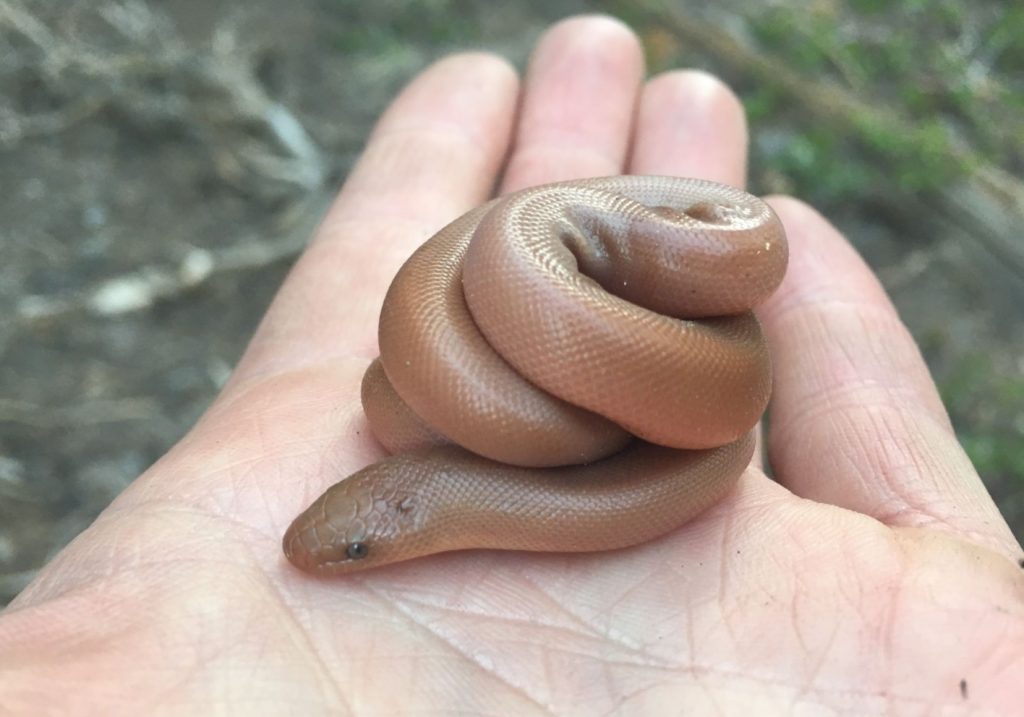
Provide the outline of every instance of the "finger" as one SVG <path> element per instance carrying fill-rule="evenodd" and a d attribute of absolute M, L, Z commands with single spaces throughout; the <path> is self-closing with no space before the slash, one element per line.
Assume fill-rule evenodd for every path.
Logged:
<path fill-rule="evenodd" d="M 719 79 L 707 73 L 693 70 L 679 70 L 665 73 L 651 79 L 643 89 L 638 108 L 634 143 L 628 169 L 629 173 L 697 177 L 743 187 L 745 183 L 748 136 L 744 109 L 735 94 Z M 758 429 L 758 445 L 752 462 L 759 467 L 763 465 L 762 436 Z"/>
<path fill-rule="evenodd" d="M 502 188 L 506 192 L 538 184 L 560 180 L 620 173 L 628 150 L 635 104 L 643 74 L 642 50 L 634 34 L 621 22 L 605 16 L 581 16 L 560 22 L 547 31 L 537 44 L 529 63 L 520 122 Z"/>
<path fill-rule="evenodd" d="M 376 355 L 376 323 L 382 298 L 393 275 L 414 248 L 442 226 L 487 197 L 493 187 L 509 143 L 518 87 L 515 72 L 503 59 L 476 52 L 443 59 L 414 79 L 385 112 L 311 245 L 297 263 L 273 303 L 236 373 L 236 379 L 317 363 L 338 355 L 357 355 L 362 361 Z"/>
<path fill-rule="evenodd" d="M 728 87 L 715 77 L 700 71 L 685 70 L 665 73 L 650 80 L 643 91 L 638 110 L 635 142 L 629 168 L 630 173 L 697 177 L 741 187 L 745 185 L 748 135 L 744 110 L 741 103 Z"/>
<path fill-rule="evenodd" d="M 779 480 L 800 496 L 860 511 L 893 526 L 934 527 L 974 539 L 1009 555 L 1018 555 L 1020 549 L 956 439 L 935 386 L 915 344 L 876 278 L 850 245 L 816 212 L 795 200 L 780 198 L 772 202 L 788 230 L 791 261 L 784 283 L 762 312 L 777 371 L 768 438 L 771 461 Z"/>

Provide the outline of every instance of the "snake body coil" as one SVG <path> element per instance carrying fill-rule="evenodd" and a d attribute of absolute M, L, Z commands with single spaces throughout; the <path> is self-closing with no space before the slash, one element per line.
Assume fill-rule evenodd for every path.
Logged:
<path fill-rule="evenodd" d="M 426 242 L 399 271 L 384 301 L 379 330 L 381 357 L 370 366 L 363 381 L 363 403 L 375 436 L 394 455 L 335 484 L 294 521 L 284 537 L 285 555 L 300 569 L 319 574 L 339 574 L 447 550 L 483 548 L 570 552 L 619 548 L 643 542 L 675 529 L 723 497 L 750 461 L 754 443 L 751 431 L 767 405 L 771 383 L 770 361 L 760 326 L 750 310 L 775 290 L 785 271 L 788 250 L 780 222 L 766 203 L 738 189 L 695 179 L 626 176 L 565 182 L 532 188 L 497 199 L 461 217 Z"/>

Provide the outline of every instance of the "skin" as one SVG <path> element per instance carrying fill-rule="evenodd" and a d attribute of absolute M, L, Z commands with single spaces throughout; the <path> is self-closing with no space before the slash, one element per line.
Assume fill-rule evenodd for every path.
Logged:
<path fill-rule="evenodd" d="M 618 553 L 574 556 L 489 552 L 431 557 L 336 580 L 313 580 L 293 569 L 280 554 L 279 537 L 294 514 L 341 476 L 383 457 L 368 435 L 358 402 L 359 376 L 376 353 L 374 326 L 385 287 L 413 246 L 485 197 L 497 179 L 504 190 L 572 177 L 634 171 L 744 182 L 745 125 L 737 100 L 718 81 L 697 72 L 673 72 L 642 83 L 641 48 L 626 27 L 606 18 L 576 18 L 554 26 L 537 44 L 522 92 L 510 67 L 487 54 L 444 59 L 415 79 L 387 111 L 312 245 L 295 267 L 222 395 L 189 435 L 126 491 L 95 524 L 55 558 L 0 618 L 0 707 L 16 714 L 381 713 L 404 711 L 508 714 L 581 713 L 812 714 L 1012 714 L 1024 702 L 1024 574 L 1020 549 L 956 440 L 921 357 L 873 274 L 836 230 L 810 208 L 793 199 L 773 199 L 790 239 L 791 259 L 785 283 L 760 312 L 777 366 L 770 428 L 764 440 L 778 483 L 751 466 L 730 495 L 698 519 L 663 539 Z"/>

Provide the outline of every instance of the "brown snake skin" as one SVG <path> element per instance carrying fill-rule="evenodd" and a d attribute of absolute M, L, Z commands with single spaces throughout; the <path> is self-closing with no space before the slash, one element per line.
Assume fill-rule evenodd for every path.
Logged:
<path fill-rule="evenodd" d="M 573 552 L 619 548 L 644 542 L 677 528 L 723 497 L 749 463 L 754 446 L 752 430 L 768 403 L 772 373 L 765 340 L 751 309 L 776 289 L 785 271 L 788 253 L 782 225 L 768 205 L 741 190 L 697 179 L 625 176 L 564 182 L 532 188 L 499 198 L 457 219 L 426 242 L 399 271 L 383 304 L 379 332 L 381 357 L 370 366 L 363 381 L 363 404 L 375 436 L 394 455 L 358 472 L 330 488 L 292 523 L 283 540 L 285 556 L 300 569 L 317 574 L 340 574 L 443 551 L 478 548 Z"/>

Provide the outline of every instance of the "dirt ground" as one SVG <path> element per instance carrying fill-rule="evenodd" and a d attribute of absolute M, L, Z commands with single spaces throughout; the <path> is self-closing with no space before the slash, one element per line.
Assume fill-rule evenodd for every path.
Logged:
<path fill-rule="evenodd" d="M 399 87 L 433 58 L 458 47 L 486 47 L 506 54 L 520 65 L 541 30 L 555 19 L 592 7 L 586 2 L 489 3 L 477 1 L 396 3 L 302 0 L 283 5 L 269 0 L 179 0 L 169 3 L 40 1 L 0 4 L 1 91 L 8 100 L 0 109 L 0 216 L 4 217 L 0 271 L 0 606 L 16 594 L 44 562 L 90 523 L 109 501 L 186 432 L 222 385 L 293 259 L 358 152 L 372 121 Z M 922 234 L 874 204 L 836 202 L 824 208 L 845 229 L 882 277 L 944 386 L 959 428 L 983 449 L 990 412 L 1012 410 L 1024 435 L 1019 382 L 1005 383 L 1011 410 L 972 398 L 994 390 L 992 376 L 1024 376 L 1024 341 L 1019 320 L 1024 284 L 1012 268 L 955 231 Z M 1018 536 L 1024 536 L 1024 495 L 1020 478 L 1000 468 L 985 477 Z M 754 172 L 755 189 L 772 188 L 772 169 Z M 754 126 L 756 144 L 774 137 Z"/>

